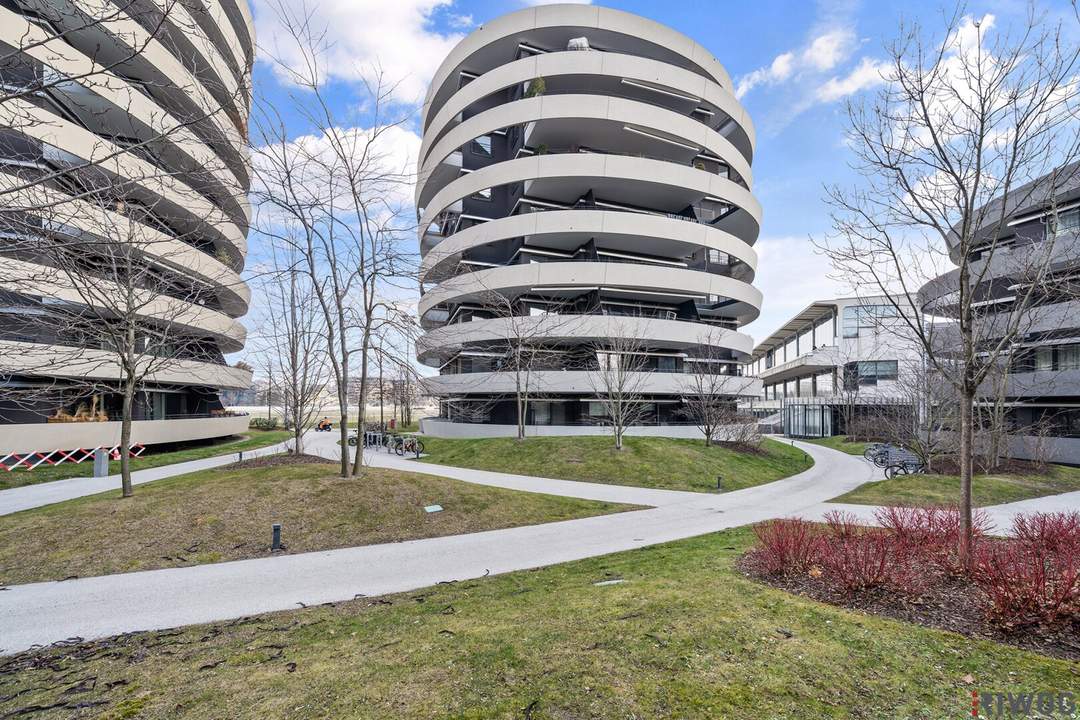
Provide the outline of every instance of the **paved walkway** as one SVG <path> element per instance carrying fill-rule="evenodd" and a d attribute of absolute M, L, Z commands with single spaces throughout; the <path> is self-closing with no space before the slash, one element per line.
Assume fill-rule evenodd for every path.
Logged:
<path fill-rule="evenodd" d="M 0 491 L 0 516 L 76 498 L 120 489 L 121 482 L 119 473 L 99 478 L 87 477 L 66 479 L 24 486 Z M 136 485 L 197 471 L 219 467 L 238 461 L 238 454 L 234 452 L 229 454 L 135 471 L 132 475 L 132 484 Z M 283 452 L 286 444 L 281 443 L 243 452 L 244 458 L 248 459 Z M 92 467 L 87 469 L 92 473 Z"/>
<path fill-rule="evenodd" d="M 1006 535 L 1010 532 L 1015 517 L 1021 514 L 1061 512 L 1072 512 L 1080 510 L 1080 491 L 1077 491 L 986 507 L 980 509 L 987 517 L 991 524 L 991 534 Z M 806 508 L 800 512 L 800 516 L 812 520 L 821 520 L 827 512 L 836 510 L 852 514 L 863 524 L 875 524 L 875 516 L 878 506 L 826 502 Z"/>
<path fill-rule="evenodd" d="M 813 468 L 788 479 L 725 494 L 688 493 L 509 475 L 411 462 L 385 453 L 369 453 L 370 463 L 506 488 L 653 506 L 649 509 L 598 517 L 455 536 L 179 568 L 13 586 L 0 593 L 0 652 L 9 653 L 71 637 L 95 638 L 131 631 L 168 628 L 314 604 L 418 589 L 442 581 L 461 580 L 560 563 L 695 536 L 779 516 L 797 514 L 870 480 L 872 467 L 861 459 L 811 444 L 796 443 L 816 460 Z M 309 442 L 308 452 L 337 455 L 333 439 L 321 438 Z"/>

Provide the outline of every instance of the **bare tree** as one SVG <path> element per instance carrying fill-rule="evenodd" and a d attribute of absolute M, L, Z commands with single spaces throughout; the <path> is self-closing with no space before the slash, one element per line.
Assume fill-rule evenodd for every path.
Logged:
<path fill-rule="evenodd" d="M 366 129 L 346 127 L 338 118 L 323 83 L 326 74 L 320 64 L 326 47 L 325 33 L 312 26 L 309 11 L 280 2 L 272 7 L 299 61 L 274 63 L 297 91 L 289 96 L 292 108 L 313 131 L 310 135 L 294 140 L 276 108 L 264 103 L 259 109 L 255 167 L 258 188 L 255 193 L 262 232 L 276 242 L 290 245 L 299 255 L 323 315 L 323 327 L 340 409 L 341 474 L 346 477 L 361 472 L 362 444 L 358 443 L 351 465 L 348 458 L 349 389 L 353 363 L 358 361 L 360 408 L 366 404 L 373 342 L 385 325 L 409 325 L 409 320 L 392 298 L 397 283 L 411 283 L 415 258 L 408 245 L 416 224 L 409 217 L 410 160 L 394 160 L 391 135 L 407 121 L 407 115 L 388 116 L 394 88 L 379 71 L 355 104 L 364 106 L 371 126 Z"/>
<path fill-rule="evenodd" d="M 917 25 L 902 27 L 898 40 L 889 45 L 883 87 L 871 100 L 848 103 L 849 143 L 864 184 L 852 190 L 829 189 L 835 232 L 822 245 L 841 278 L 858 288 L 868 287 L 890 298 L 930 363 L 955 388 L 958 401 L 961 531 L 958 551 L 963 564 L 969 564 L 975 401 L 989 370 L 1007 353 L 1051 272 L 1055 249 L 1053 239 L 1024 253 L 1010 273 L 1019 286 L 1008 308 L 983 305 L 995 258 L 1007 244 L 1010 209 L 1046 200 L 1033 194 L 1050 188 L 1049 197 L 1062 179 L 1051 175 L 1047 184 L 1025 184 L 1076 157 L 1077 47 L 1033 8 L 1015 32 L 1000 32 L 992 43 L 979 21 L 962 16 L 962 5 L 945 21 L 943 37 L 931 38 Z M 922 285 L 934 275 L 935 262 L 948 253 L 959 267 L 937 287 L 935 303 L 915 305 Z"/>
<path fill-rule="evenodd" d="M 276 390 L 283 407 L 286 427 L 293 431 L 293 453 L 304 453 L 304 435 L 315 423 L 324 410 L 322 401 L 329 382 L 329 371 L 324 342 L 323 317 L 311 288 L 311 277 L 301 268 L 295 253 L 271 248 L 272 267 L 268 269 L 260 284 L 266 311 L 262 336 L 258 344 L 268 380 Z"/>
<path fill-rule="evenodd" d="M 683 388 L 684 415 L 697 425 L 703 434 L 706 448 L 717 442 L 732 439 L 737 444 L 753 444 L 760 435 L 756 419 L 739 414 L 737 407 L 737 398 L 747 394 L 754 380 L 734 375 L 729 369 L 735 366 L 727 351 L 712 333 L 699 339 L 698 345 L 701 350 L 692 358 Z M 745 432 L 739 425 L 750 425 Z"/>
<path fill-rule="evenodd" d="M 628 428 L 641 422 L 649 411 L 644 392 L 649 373 L 645 372 L 646 360 L 646 347 L 634 331 L 616 324 L 608 339 L 593 344 L 593 350 L 596 354 L 598 368 L 589 372 L 590 382 L 604 410 L 604 415 L 599 421 L 611 428 L 617 450 L 623 449 L 623 439 Z"/>

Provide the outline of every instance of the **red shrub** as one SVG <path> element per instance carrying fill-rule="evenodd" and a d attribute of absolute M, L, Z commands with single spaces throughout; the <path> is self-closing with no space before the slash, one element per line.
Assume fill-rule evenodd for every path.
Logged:
<path fill-rule="evenodd" d="M 892 539 L 889 534 L 876 530 L 859 531 L 837 517 L 837 523 L 830 520 L 829 525 L 833 532 L 822 542 L 820 562 L 826 578 L 833 587 L 844 592 L 849 597 L 861 592 L 886 585 L 890 578 L 890 568 L 892 557 Z"/>
<path fill-rule="evenodd" d="M 956 576 L 965 574 L 958 558 L 958 549 L 960 533 L 960 510 L 954 506 L 929 506 L 925 507 L 888 507 L 879 509 L 875 514 L 877 520 L 896 540 L 899 552 L 912 556 L 917 561 L 930 564 L 947 574 Z M 973 539 L 972 553 L 976 552 L 980 542 L 992 526 L 984 511 L 974 510 L 972 519 Z"/>
<path fill-rule="evenodd" d="M 752 554 L 752 558 L 765 573 L 777 575 L 805 572 L 816 562 L 821 535 L 812 523 L 798 519 L 778 519 L 754 525 L 754 531 L 759 544 Z"/>
<path fill-rule="evenodd" d="M 833 510 L 824 515 L 824 519 L 828 527 L 830 533 L 834 538 L 843 539 L 851 537 L 859 533 L 860 527 L 857 517 L 853 513 Z"/>
<path fill-rule="evenodd" d="M 885 506 L 874 512 L 877 522 L 890 533 L 896 542 L 913 553 L 925 553 L 927 547 L 938 543 L 940 532 L 940 508 L 932 507 Z"/>
<path fill-rule="evenodd" d="M 1014 518 L 1012 532 L 1015 538 L 1033 548 L 1057 555 L 1069 556 L 1080 553 L 1080 512 L 1073 511 L 1069 513 L 1035 513 L 1031 515 L 1019 515 Z"/>
<path fill-rule="evenodd" d="M 1061 553 L 1048 551 L 1045 546 L 1022 539 L 983 544 L 977 557 L 976 570 L 973 580 L 990 602 L 990 614 L 992 619 L 1008 627 L 1021 627 L 1034 624 L 1080 619 L 1080 553 Z"/>

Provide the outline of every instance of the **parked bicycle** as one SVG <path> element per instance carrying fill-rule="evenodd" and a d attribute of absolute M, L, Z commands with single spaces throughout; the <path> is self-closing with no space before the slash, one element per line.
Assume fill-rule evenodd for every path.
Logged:
<path fill-rule="evenodd" d="M 886 443 L 872 443 L 867 446 L 863 454 L 864 458 L 873 463 L 878 467 L 884 468 L 888 463 L 888 458 L 892 446 Z"/>
<path fill-rule="evenodd" d="M 403 456 L 407 453 L 414 454 L 418 456 L 424 452 L 424 445 L 419 439 L 413 436 L 395 436 L 395 441 L 393 446 L 394 450 L 399 456 Z"/>
<path fill-rule="evenodd" d="M 922 474 L 925 472 L 925 466 L 920 460 L 910 460 L 888 465 L 885 469 L 885 475 L 888 480 L 901 475 Z"/>

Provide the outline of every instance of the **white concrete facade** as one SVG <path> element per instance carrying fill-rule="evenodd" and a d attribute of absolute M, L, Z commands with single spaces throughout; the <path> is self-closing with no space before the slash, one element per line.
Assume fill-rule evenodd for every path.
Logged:
<path fill-rule="evenodd" d="M 147 326 L 168 327 L 167 358 L 138 391 L 134 441 L 146 444 L 206 439 L 245 430 L 247 418 L 223 416 L 218 391 L 250 386 L 251 371 L 228 366 L 223 355 L 243 349 L 247 333 L 240 319 L 247 311 L 252 294 L 240 275 L 244 267 L 251 210 L 248 200 L 250 165 L 246 147 L 255 33 L 246 0 L 194 0 L 185 4 L 14 0 L 0 7 L 0 48 L 8 59 L 2 79 L 11 97 L 0 105 L 0 295 L 0 443 L 6 453 L 114 444 L 120 364 L 100 337 L 45 322 L 49 305 L 101 310 L 49 254 L 52 243 L 85 243 L 89 277 L 94 277 L 110 237 L 132 249 L 161 282 L 151 288 L 140 281 L 139 316 Z M 124 290 L 115 273 L 92 285 L 102 294 Z M 100 421 L 70 422 L 70 415 Z"/>
<path fill-rule="evenodd" d="M 785 433 L 801 437 L 841 433 L 835 407 L 843 404 L 866 405 L 876 404 L 905 405 L 911 393 L 909 378 L 917 371 L 922 356 L 905 320 L 900 315 L 901 309 L 910 313 L 909 304 L 882 296 L 826 299 L 815 301 L 755 346 L 743 373 L 761 379 L 762 395 L 742 406 L 775 425 L 783 424 Z"/>
<path fill-rule="evenodd" d="M 643 384 L 647 427 L 678 427 L 683 391 L 695 371 L 731 375 L 731 398 L 756 394 L 761 386 L 738 376 L 753 342 L 738 329 L 758 316 L 762 297 L 753 284 L 762 211 L 750 188 L 755 132 L 721 64 L 697 42 L 648 19 L 607 8 L 568 4 L 532 7 L 497 18 L 463 39 L 437 70 L 425 100 L 416 194 L 422 253 L 420 319 L 426 333 L 417 343 L 417 359 L 441 371 L 427 386 L 441 400 L 441 418 L 424 423 L 442 434 L 497 435 L 517 425 L 515 372 L 506 364 L 516 343 L 544 348 L 548 362 L 536 373 L 536 408 L 524 422 L 539 433 L 581 432 L 598 422 L 595 383 L 590 378 L 602 354 L 632 338 L 650 376 Z M 475 427 L 446 429 L 456 423 Z"/>

